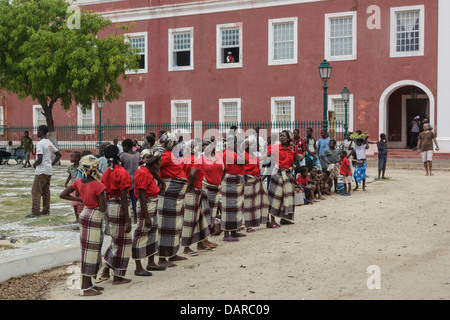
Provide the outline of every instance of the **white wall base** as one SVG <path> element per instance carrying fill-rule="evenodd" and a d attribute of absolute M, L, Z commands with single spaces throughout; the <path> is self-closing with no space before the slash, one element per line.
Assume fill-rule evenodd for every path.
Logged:
<path fill-rule="evenodd" d="M 436 138 L 439 148 L 440 148 L 439 153 L 450 153 L 450 137 L 446 137 L 448 138 Z"/>

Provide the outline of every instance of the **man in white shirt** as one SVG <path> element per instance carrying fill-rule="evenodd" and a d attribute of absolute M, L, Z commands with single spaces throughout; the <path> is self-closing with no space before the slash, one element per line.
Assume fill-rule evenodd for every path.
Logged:
<path fill-rule="evenodd" d="M 119 149 L 119 154 L 123 153 L 123 148 L 119 143 L 118 145 L 118 140 L 117 138 L 113 140 L 113 144 L 116 145 Z"/>
<path fill-rule="evenodd" d="M 32 213 L 25 218 L 32 218 L 39 217 L 41 214 L 46 215 L 50 215 L 50 182 L 52 174 L 52 167 L 61 159 L 61 154 L 51 141 L 47 138 L 48 128 L 46 125 L 39 126 L 37 135 L 40 140 L 36 147 L 36 160 L 33 164 L 35 171 L 35 177 L 32 189 Z M 43 202 L 43 209 L 40 213 L 40 202 L 42 196 Z M 55 155 L 55 160 L 51 160 L 53 152 Z"/>

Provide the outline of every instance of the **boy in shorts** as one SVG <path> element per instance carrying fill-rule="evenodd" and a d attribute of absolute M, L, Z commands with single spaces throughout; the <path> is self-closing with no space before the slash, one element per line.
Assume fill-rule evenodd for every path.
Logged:
<path fill-rule="evenodd" d="M 344 193 L 340 195 L 346 196 L 350 196 L 351 188 L 351 182 L 352 178 L 351 172 L 350 163 L 347 157 L 347 152 L 345 151 L 341 151 L 340 154 L 340 177 L 342 178 L 344 185 Z"/>

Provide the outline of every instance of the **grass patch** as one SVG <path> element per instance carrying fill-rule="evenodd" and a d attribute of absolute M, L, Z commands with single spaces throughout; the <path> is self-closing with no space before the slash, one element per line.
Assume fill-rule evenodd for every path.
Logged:
<path fill-rule="evenodd" d="M 74 218 L 71 216 L 59 216 L 52 215 L 48 216 L 42 216 L 38 218 L 31 219 L 27 219 L 27 221 L 26 225 L 31 226 L 40 226 L 45 225 L 50 226 L 61 225 L 70 224 Z"/>

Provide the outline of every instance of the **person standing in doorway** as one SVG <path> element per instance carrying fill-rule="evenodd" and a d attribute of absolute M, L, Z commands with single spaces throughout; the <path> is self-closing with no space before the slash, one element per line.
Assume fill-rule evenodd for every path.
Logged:
<path fill-rule="evenodd" d="M 412 120 L 411 124 L 412 128 L 411 128 L 410 147 L 411 149 L 416 150 L 417 150 L 417 146 L 418 138 L 420 130 L 420 116 L 418 115 Z"/>
<path fill-rule="evenodd" d="M 47 137 L 48 131 L 48 127 L 44 125 L 39 126 L 37 135 L 40 140 L 37 145 L 36 150 L 36 161 L 32 164 L 35 169 L 35 177 L 32 189 L 32 213 L 25 218 L 33 218 L 38 217 L 41 215 L 50 215 L 50 182 L 52 174 L 52 167 L 61 159 L 61 154 L 59 151 Z M 40 212 L 40 202 L 42 196 L 43 202 L 43 210 Z M 54 152 L 56 158 L 51 162 L 51 157 Z"/>
<path fill-rule="evenodd" d="M 439 147 L 436 140 L 434 133 L 429 128 L 429 124 L 425 123 L 423 126 L 424 131 L 420 133 L 418 137 L 417 150 L 418 153 L 421 153 L 423 164 L 424 162 L 424 167 L 426 171 L 426 176 L 433 176 L 432 169 L 433 144 L 433 140 L 436 147 L 435 151 L 439 151 Z"/>
<path fill-rule="evenodd" d="M 24 163 L 23 168 L 30 167 L 31 167 L 30 160 L 30 154 L 31 152 L 34 156 L 35 154 L 33 150 L 33 142 L 30 136 L 29 135 L 29 131 L 25 131 L 24 133 L 24 137 L 21 138 L 21 148 L 23 148 L 24 156 Z"/>

